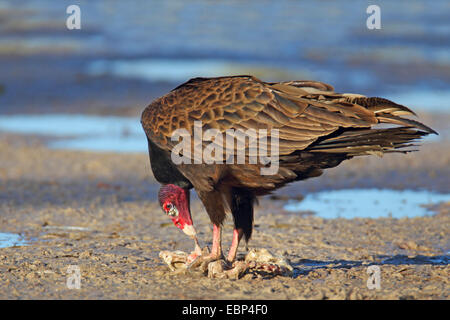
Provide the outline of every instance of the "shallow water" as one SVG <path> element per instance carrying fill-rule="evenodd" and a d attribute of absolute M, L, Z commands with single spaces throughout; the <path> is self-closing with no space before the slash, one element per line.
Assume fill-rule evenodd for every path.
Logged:
<path fill-rule="evenodd" d="M 29 244 L 30 243 L 23 238 L 23 237 L 18 234 L 12 233 L 4 233 L 0 232 L 0 248 L 3 248 L 17 246 L 24 246 Z"/>
<path fill-rule="evenodd" d="M 22 115 L 4 116 L 0 117 L 0 130 L 16 133 L 45 135 L 55 137 L 59 139 L 50 140 L 48 144 L 50 148 L 79 150 L 100 151 L 129 152 L 147 152 L 147 143 L 144 132 L 141 126 L 139 119 L 134 118 L 107 116 L 69 115 L 59 114 L 50 114 L 48 115 Z"/>
<path fill-rule="evenodd" d="M 384 97 L 390 100 L 395 101 L 407 106 L 413 110 L 425 110 L 433 112 L 441 112 L 448 113 L 450 110 L 450 91 L 442 90 L 434 90 L 432 89 L 428 90 L 422 89 L 417 90 L 407 91 L 392 94 L 388 94 Z"/>
<path fill-rule="evenodd" d="M 96 60 L 88 65 L 86 72 L 92 75 L 99 75 L 108 74 L 116 76 L 131 78 L 138 78 L 151 81 L 183 82 L 187 79 L 198 77 L 210 77 L 243 74 L 252 74 L 256 76 L 266 75 L 270 78 L 276 78 L 277 74 L 283 73 L 296 75 L 295 73 L 278 68 L 269 68 L 265 66 L 253 63 L 235 62 L 231 60 L 217 59 L 171 59 L 151 58 L 153 59 L 115 60 Z"/>
<path fill-rule="evenodd" d="M 450 201 L 450 194 L 441 194 L 428 191 L 421 191 L 405 190 L 401 191 L 384 189 L 385 190 L 373 189 L 347 189 L 343 190 L 336 190 L 324 191 L 307 195 L 302 201 L 292 201 L 285 205 L 284 209 L 288 211 L 313 211 L 317 216 L 328 219 L 339 218 L 370 218 L 391 217 L 396 218 L 411 217 L 430 215 L 433 213 L 426 207 L 443 202 Z"/>

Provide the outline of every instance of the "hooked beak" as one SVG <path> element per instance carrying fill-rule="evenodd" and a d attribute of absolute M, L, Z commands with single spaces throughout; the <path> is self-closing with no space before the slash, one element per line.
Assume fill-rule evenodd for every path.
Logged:
<path fill-rule="evenodd" d="M 174 225 L 184 232 L 187 235 L 191 237 L 196 237 L 196 231 L 193 225 L 192 219 L 190 214 L 188 210 L 187 212 L 180 212 L 180 215 L 177 217 L 171 217 L 172 221 L 173 221 Z"/>

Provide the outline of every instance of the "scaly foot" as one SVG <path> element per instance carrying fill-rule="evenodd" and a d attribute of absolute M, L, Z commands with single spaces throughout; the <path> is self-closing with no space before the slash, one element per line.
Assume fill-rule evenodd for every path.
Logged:
<path fill-rule="evenodd" d="M 220 253 L 214 252 L 216 253 L 210 253 L 208 248 L 207 247 L 203 249 L 203 254 L 201 255 L 194 255 L 191 253 L 190 257 L 195 259 L 191 261 L 189 259 L 187 262 L 187 269 L 191 270 L 197 268 L 198 268 L 204 272 L 208 269 L 208 265 L 212 262 L 218 260 L 223 259 L 223 256 L 221 252 Z"/>

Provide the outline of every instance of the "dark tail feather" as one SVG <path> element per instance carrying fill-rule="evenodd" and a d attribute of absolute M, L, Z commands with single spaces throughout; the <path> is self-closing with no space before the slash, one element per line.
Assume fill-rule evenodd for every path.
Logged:
<path fill-rule="evenodd" d="M 415 120 L 402 118 L 398 116 L 389 114 L 382 113 L 376 117 L 378 119 L 380 123 L 388 123 L 401 125 L 413 128 L 413 127 L 421 130 L 427 133 L 428 134 L 438 134 L 436 131 L 420 122 L 419 122 Z"/>
<path fill-rule="evenodd" d="M 400 152 L 404 153 L 417 150 L 407 149 L 416 146 L 413 142 L 422 137 L 429 134 L 429 132 L 422 131 L 409 127 L 397 127 L 399 128 L 375 129 L 350 129 L 344 130 L 336 135 L 325 137 L 321 140 L 310 146 L 307 150 L 313 152 L 338 153 L 344 153 L 350 156 L 354 156 L 374 154 L 381 156 L 385 153 Z"/>
<path fill-rule="evenodd" d="M 253 228 L 253 220 L 254 214 L 253 207 L 256 199 L 253 193 L 244 189 L 233 188 L 232 192 L 232 196 L 231 211 L 233 216 L 234 224 L 236 229 L 241 229 L 243 233 L 246 242 L 248 242 L 251 237 Z"/>

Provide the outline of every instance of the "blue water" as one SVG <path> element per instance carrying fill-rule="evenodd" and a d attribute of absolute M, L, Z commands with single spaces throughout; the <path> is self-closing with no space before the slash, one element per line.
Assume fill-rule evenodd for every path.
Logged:
<path fill-rule="evenodd" d="M 153 59 L 117 60 L 96 60 L 89 64 L 87 69 L 87 73 L 93 75 L 98 75 L 109 74 L 117 76 L 142 79 L 152 81 L 158 81 L 177 82 L 196 77 L 212 77 L 222 75 L 232 75 L 238 73 L 244 73 L 242 74 L 252 73 L 248 65 L 221 59 L 165 59 L 155 58 Z"/>
<path fill-rule="evenodd" d="M 16 133 L 43 135 L 53 137 L 58 139 L 51 139 L 48 144 L 49 148 L 96 151 L 133 152 L 147 152 L 147 141 L 139 119 L 122 117 L 106 116 L 70 115 L 58 114 L 48 115 L 6 115 L 0 117 L 0 130 Z"/>
<path fill-rule="evenodd" d="M 396 218 L 425 216 L 433 213 L 425 207 L 437 203 L 450 201 L 450 194 L 443 194 L 426 191 L 403 190 L 403 191 L 383 189 L 347 189 L 343 190 L 337 190 L 325 191 L 309 194 L 302 201 L 290 202 L 283 207 L 288 211 L 312 211 L 318 216 L 327 219 L 340 218 L 368 218 L 391 217 Z"/>
<path fill-rule="evenodd" d="M 15 246 L 21 246 L 28 245 L 28 243 L 23 237 L 18 234 L 12 233 L 4 233 L 0 232 L 0 248 L 3 248 Z"/>
<path fill-rule="evenodd" d="M 419 110 L 436 111 L 450 113 L 450 90 L 443 90 L 431 89 L 427 90 L 423 89 L 408 91 L 394 93 L 390 94 L 386 94 L 384 97 L 391 100 L 407 106 L 414 110 Z"/>

